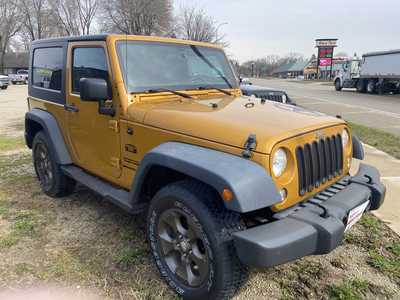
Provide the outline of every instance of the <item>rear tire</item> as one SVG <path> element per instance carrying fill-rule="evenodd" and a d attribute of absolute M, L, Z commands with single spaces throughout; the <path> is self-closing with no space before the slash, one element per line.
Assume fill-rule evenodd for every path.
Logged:
<path fill-rule="evenodd" d="M 357 82 L 356 88 L 357 90 L 357 92 L 361 93 L 365 93 L 366 91 L 366 85 L 364 80 L 363 79 L 359 79 Z"/>
<path fill-rule="evenodd" d="M 34 138 L 32 148 L 34 168 L 43 192 L 47 195 L 53 197 L 61 197 L 69 195 L 73 192 L 75 185 L 75 181 L 64 174 L 61 169 L 60 165 L 56 162 L 55 155 L 50 139 L 47 136 L 43 131 L 39 131 Z"/>
<path fill-rule="evenodd" d="M 167 185 L 158 192 L 154 197 L 149 208 L 147 222 L 148 239 L 153 257 L 162 277 L 174 291 L 184 299 L 229 299 L 237 292 L 248 277 L 248 269 L 238 260 L 231 236 L 231 232 L 246 229 L 239 214 L 225 209 L 222 200 L 214 190 L 198 181 L 186 180 Z"/>
<path fill-rule="evenodd" d="M 336 91 L 341 91 L 342 89 L 342 87 L 339 79 L 336 79 L 335 83 L 335 87 Z"/>
<path fill-rule="evenodd" d="M 2 86 L 1 88 L 2 90 L 6 90 L 8 88 L 7 84 L 6 86 Z"/>
<path fill-rule="evenodd" d="M 371 94 L 374 94 L 376 91 L 376 81 L 372 79 L 368 81 L 367 86 L 367 92 Z"/>

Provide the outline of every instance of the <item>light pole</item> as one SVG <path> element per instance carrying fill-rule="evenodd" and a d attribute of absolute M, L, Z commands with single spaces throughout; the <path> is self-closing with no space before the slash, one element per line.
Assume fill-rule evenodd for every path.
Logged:
<path fill-rule="evenodd" d="M 254 70 L 255 64 L 253 61 L 251 64 L 251 77 L 254 78 Z"/>

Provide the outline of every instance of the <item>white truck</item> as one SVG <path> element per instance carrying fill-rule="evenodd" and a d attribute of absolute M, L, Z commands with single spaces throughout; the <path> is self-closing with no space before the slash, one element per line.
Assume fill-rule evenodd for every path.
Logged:
<path fill-rule="evenodd" d="M 400 50 L 392 50 L 390 51 L 383 51 L 364 54 L 361 60 L 354 58 L 343 65 L 343 68 L 335 78 L 334 81 L 335 88 L 338 92 L 344 88 L 356 88 L 358 92 L 365 93 L 365 92 L 382 94 L 387 93 L 396 93 L 400 92 Z"/>
<path fill-rule="evenodd" d="M 28 70 L 25 70 L 21 69 L 16 72 L 16 74 L 9 74 L 8 77 L 9 77 L 12 84 L 22 83 L 23 84 L 27 84 L 28 82 L 28 74 L 29 74 Z"/>
<path fill-rule="evenodd" d="M 4 90 L 8 88 L 9 82 L 9 77 L 4 75 L 0 75 L 0 89 L 3 89 Z"/>

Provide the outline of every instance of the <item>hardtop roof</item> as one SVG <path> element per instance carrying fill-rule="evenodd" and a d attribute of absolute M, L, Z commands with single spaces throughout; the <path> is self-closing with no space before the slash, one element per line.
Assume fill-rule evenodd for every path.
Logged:
<path fill-rule="evenodd" d="M 106 41 L 108 37 L 112 37 L 116 39 L 123 39 L 125 36 L 127 39 L 147 41 L 162 42 L 185 44 L 203 46 L 217 48 L 221 48 L 219 45 L 211 43 L 195 41 L 191 40 L 185 40 L 173 38 L 166 37 L 152 36 L 128 35 L 120 34 L 100 34 L 96 35 L 92 35 L 72 36 L 59 37 L 42 39 L 33 41 L 31 45 L 36 45 L 44 43 L 63 43 L 68 42 L 91 41 Z"/>

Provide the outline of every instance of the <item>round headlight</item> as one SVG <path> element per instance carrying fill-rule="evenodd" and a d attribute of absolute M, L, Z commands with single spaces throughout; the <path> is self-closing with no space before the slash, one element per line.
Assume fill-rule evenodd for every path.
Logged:
<path fill-rule="evenodd" d="M 286 168 L 287 164 L 287 157 L 286 152 L 284 149 L 280 148 L 274 153 L 272 161 L 272 169 L 274 176 L 278 177 L 281 176 Z"/>
<path fill-rule="evenodd" d="M 346 147 L 348 145 L 349 139 L 349 135 L 347 129 L 344 129 L 342 133 L 342 143 L 343 147 Z"/>

